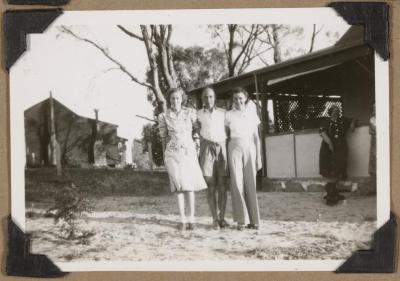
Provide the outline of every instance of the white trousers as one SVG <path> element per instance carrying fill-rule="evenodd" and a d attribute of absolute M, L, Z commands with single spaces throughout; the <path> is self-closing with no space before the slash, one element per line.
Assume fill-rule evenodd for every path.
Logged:
<path fill-rule="evenodd" d="M 254 142 L 250 139 L 233 139 L 229 141 L 228 150 L 228 158 L 231 180 L 231 190 L 233 213 L 233 220 L 239 224 L 245 224 L 250 223 L 258 225 L 260 220 L 259 209 L 256 190 L 256 148 Z"/>

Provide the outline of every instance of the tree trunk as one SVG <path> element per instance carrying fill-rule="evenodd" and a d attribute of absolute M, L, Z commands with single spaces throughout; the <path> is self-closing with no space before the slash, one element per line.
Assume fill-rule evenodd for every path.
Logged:
<path fill-rule="evenodd" d="M 158 105 L 163 113 L 166 109 L 166 101 L 159 84 L 160 82 L 158 76 L 158 67 L 157 62 L 156 55 L 154 51 L 153 44 L 149 35 L 148 28 L 144 25 L 140 25 L 141 29 L 148 58 L 151 71 L 151 83 L 154 87 L 153 91 L 157 101 Z"/>
<path fill-rule="evenodd" d="M 282 61 L 281 54 L 281 50 L 279 38 L 278 31 L 278 29 L 276 25 L 273 25 L 272 28 L 272 35 L 274 43 L 273 50 L 274 48 L 274 61 L 275 63 L 279 63 Z"/>
<path fill-rule="evenodd" d="M 235 74 L 235 68 L 233 64 L 233 54 L 234 42 L 234 38 L 236 30 L 236 25 L 228 25 L 229 35 L 228 54 L 228 73 L 229 77 L 233 77 Z"/>
<path fill-rule="evenodd" d="M 61 155 L 60 146 L 57 140 L 56 136 L 55 127 L 54 108 L 54 104 L 52 96 L 52 94 L 50 91 L 50 100 L 49 98 L 50 106 L 50 121 L 51 133 L 50 142 L 51 158 L 50 160 L 51 164 L 56 166 L 57 174 L 57 175 L 61 175 L 62 171 L 61 162 Z"/>
<path fill-rule="evenodd" d="M 158 53 L 162 73 L 164 78 L 167 83 L 168 88 L 174 88 L 177 86 L 176 81 L 176 77 L 173 77 L 171 71 L 170 73 L 170 68 L 171 64 L 168 61 L 168 56 L 167 47 L 169 44 L 168 40 L 166 37 L 165 30 L 165 26 L 161 25 L 160 27 L 159 25 L 160 31 L 161 32 L 158 31 L 156 26 L 152 25 L 152 31 L 154 35 Z"/>
<path fill-rule="evenodd" d="M 176 82 L 178 77 L 177 74 L 176 74 L 173 62 L 172 51 L 170 43 L 170 39 L 172 34 L 172 26 L 170 25 L 168 25 L 167 30 L 168 30 L 167 39 L 167 43 L 166 47 L 168 66 L 169 72 Z"/>

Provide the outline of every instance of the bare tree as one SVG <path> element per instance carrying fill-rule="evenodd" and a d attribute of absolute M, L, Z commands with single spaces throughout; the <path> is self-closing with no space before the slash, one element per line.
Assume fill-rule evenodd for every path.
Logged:
<path fill-rule="evenodd" d="M 219 38 L 223 46 L 227 60 L 228 72 L 228 76 L 231 77 L 243 73 L 253 60 L 257 57 L 271 49 L 271 47 L 260 43 L 257 39 L 263 31 L 262 27 L 259 25 L 249 25 L 251 26 L 232 24 L 225 25 L 211 25 L 208 27 L 212 30 L 212 34 L 215 38 Z"/>
<path fill-rule="evenodd" d="M 133 82 L 148 88 L 153 95 L 154 95 L 160 111 L 165 111 L 166 107 L 165 94 L 165 90 L 162 86 L 162 82 L 166 84 L 168 88 L 177 87 L 178 81 L 175 71 L 172 59 L 172 54 L 170 41 L 173 30 L 172 25 L 140 25 L 141 35 L 135 33 L 122 26 L 118 25 L 117 27 L 123 32 L 130 37 L 143 42 L 146 49 L 151 74 L 149 82 L 142 81 L 134 75 L 119 61 L 112 56 L 105 47 L 88 38 L 80 36 L 69 28 L 65 26 L 61 26 L 61 31 L 66 33 L 74 37 L 91 45 L 97 49 L 110 61 L 116 65 L 118 69 L 128 76 Z"/>
<path fill-rule="evenodd" d="M 289 33 L 286 26 L 282 25 L 270 24 L 272 25 L 264 25 L 262 26 L 263 30 L 264 31 L 262 35 L 257 38 L 260 42 L 264 43 L 272 48 L 273 52 L 273 57 L 274 63 L 278 63 L 282 61 L 282 39 L 288 35 Z M 262 60 L 267 66 L 268 64 L 266 63 Z"/>
<path fill-rule="evenodd" d="M 304 29 L 299 26 L 295 26 L 272 24 L 267 25 L 262 25 L 263 33 L 258 34 L 257 40 L 271 47 L 273 51 L 273 62 L 276 63 L 282 62 L 284 58 L 291 54 L 292 51 L 299 52 L 299 50 L 291 50 L 290 43 L 288 42 L 293 42 L 296 38 L 300 38 L 304 33 Z M 317 36 L 322 30 L 324 26 L 317 28 L 317 24 L 314 24 L 311 38 L 309 48 L 305 50 L 301 50 L 300 53 L 313 52 Z M 265 65 L 269 65 L 263 56 L 259 56 L 259 58 Z"/>

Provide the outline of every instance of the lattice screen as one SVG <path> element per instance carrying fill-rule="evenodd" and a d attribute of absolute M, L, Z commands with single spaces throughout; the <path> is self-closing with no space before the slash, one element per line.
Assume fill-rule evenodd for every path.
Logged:
<path fill-rule="evenodd" d="M 275 132 L 292 132 L 298 130 L 318 128 L 322 120 L 326 117 L 328 117 L 328 109 L 333 105 L 337 105 L 342 113 L 342 102 L 340 97 L 317 97 L 297 98 L 286 97 L 284 98 L 274 98 L 275 124 Z"/>

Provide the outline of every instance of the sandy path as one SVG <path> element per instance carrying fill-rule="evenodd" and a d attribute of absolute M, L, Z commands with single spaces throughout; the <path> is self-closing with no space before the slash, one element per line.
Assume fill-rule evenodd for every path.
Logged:
<path fill-rule="evenodd" d="M 89 239 L 87 244 L 80 244 L 75 241 L 67 241 L 59 237 L 60 225 L 54 225 L 52 220 L 38 215 L 27 219 L 27 229 L 33 233 L 32 252 L 45 253 L 55 261 L 112 260 L 137 261 L 150 260 L 216 260 L 251 259 L 339 259 L 346 258 L 356 249 L 367 249 L 372 235 L 375 229 L 375 197 L 358 197 L 350 196 L 345 204 L 329 207 L 322 203 L 322 193 L 292 193 L 276 192 L 260 193 L 259 198 L 262 221 L 260 230 L 245 230 L 240 232 L 232 228 L 224 230 L 212 230 L 209 226 L 211 221 L 204 191 L 197 194 L 196 211 L 196 229 L 191 232 L 181 232 L 176 229 L 178 215 L 175 197 L 171 196 L 137 197 L 109 197 L 93 200 L 95 211 L 78 221 L 80 229 L 95 230 L 95 236 Z M 43 212 L 45 205 L 35 204 L 27 210 L 39 213 Z M 228 200 L 227 221 L 232 223 L 230 200 Z"/>

